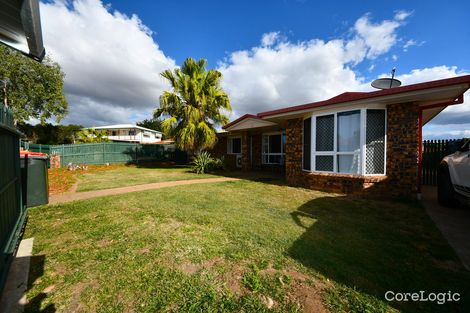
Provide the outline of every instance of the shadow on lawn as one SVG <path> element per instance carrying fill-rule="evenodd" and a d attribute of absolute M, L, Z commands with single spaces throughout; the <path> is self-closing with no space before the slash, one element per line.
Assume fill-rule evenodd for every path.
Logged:
<path fill-rule="evenodd" d="M 306 266 L 339 283 L 385 301 L 384 296 L 386 291 L 403 292 L 418 292 L 422 290 L 428 292 L 460 292 L 461 301 L 447 303 L 443 305 L 427 302 L 391 302 L 390 305 L 400 310 L 422 312 L 470 312 L 470 273 L 464 269 L 453 251 L 420 206 L 403 203 L 359 200 L 346 197 L 324 197 L 314 199 L 304 204 L 291 214 L 294 222 L 305 229 L 303 235 L 295 241 L 287 253 Z M 347 298 L 347 294 L 338 296 Z"/>
<path fill-rule="evenodd" d="M 30 270 L 28 278 L 28 285 L 27 290 L 30 290 L 35 282 L 44 275 L 44 269 L 45 255 L 35 255 L 30 258 Z M 25 312 L 38 312 L 49 313 L 56 312 L 55 305 L 52 303 L 48 305 L 43 309 L 41 311 L 41 304 L 46 298 L 48 294 L 44 291 L 35 296 L 34 298 L 28 299 L 28 302 L 25 307 Z"/>

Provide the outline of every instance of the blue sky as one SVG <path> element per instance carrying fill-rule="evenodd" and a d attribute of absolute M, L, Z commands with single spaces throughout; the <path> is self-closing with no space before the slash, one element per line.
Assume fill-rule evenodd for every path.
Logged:
<path fill-rule="evenodd" d="M 222 85 L 229 94 L 234 110 L 231 118 L 250 113 L 329 98 L 345 91 L 367 91 L 371 80 L 389 73 L 396 66 L 398 78 L 407 84 L 470 73 L 470 1 L 323 1 L 299 0 L 247 1 L 115 1 L 83 0 L 68 2 L 58 0 L 42 3 L 41 8 L 45 45 L 50 56 L 61 64 L 66 74 L 65 88 L 72 112 L 63 122 L 95 126 L 111 123 L 133 122 L 150 116 L 153 109 L 158 106 L 158 97 L 168 86 L 158 75 L 162 70 L 179 66 L 187 56 L 207 59 L 210 67 L 219 69 L 224 75 Z M 444 138 L 470 136 L 470 120 L 462 117 L 470 115 L 469 101 L 458 108 L 449 108 L 424 128 L 425 138 Z"/>
<path fill-rule="evenodd" d="M 258 44 L 262 34 L 275 31 L 279 31 L 291 41 L 305 41 L 313 38 L 328 39 L 347 37 L 355 21 L 364 14 L 370 13 L 372 21 L 378 21 L 390 19 L 396 11 L 402 10 L 412 13 L 405 25 L 396 32 L 402 41 L 414 40 L 419 46 L 410 46 L 405 53 L 399 44 L 385 56 L 374 61 L 361 63 L 356 69 L 371 79 L 377 75 L 390 71 L 391 67 L 396 66 L 398 72 L 404 73 L 416 68 L 431 67 L 445 64 L 455 65 L 464 70 L 470 70 L 470 20 L 468 15 L 470 11 L 470 1 L 324 1 L 300 0 L 248 1 L 129 1 L 120 0 L 106 2 L 119 11 L 129 14 L 137 14 L 147 26 L 155 32 L 153 36 L 163 50 L 179 64 L 188 56 L 207 59 L 213 68 L 232 51 L 247 49 Z M 366 69 L 375 63 L 375 69 L 370 72 Z M 396 61 L 392 60 L 391 55 L 399 57 Z"/>

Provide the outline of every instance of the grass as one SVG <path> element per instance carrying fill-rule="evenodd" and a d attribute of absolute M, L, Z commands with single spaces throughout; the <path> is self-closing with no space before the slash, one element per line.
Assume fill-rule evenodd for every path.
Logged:
<path fill-rule="evenodd" d="M 54 169 L 49 170 L 50 190 L 51 194 L 56 194 L 70 190 L 73 184 L 78 183 L 77 192 L 89 191 L 113 188 L 159 182 L 207 178 L 216 177 L 215 175 L 207 174 L 198 174 L 191 172 L 188 166 L 153 168 L 140 168 L 133 165 L 124 165 L 99 166 L 89 165 L 87 170 L 70 171 L 66 168 Z"/>
<path fill-rule="evenodd" d="M 31 209 L 25 237 L 34 237 L 34 252 L 26 312 L 46 311 L 123 312 L 291 312 L 319 310 L 338 312 L 385 312 L 389 311 L 418 312 L 470 312 L 469 298 L 470 274 L 462 268 L 454 253 L 421 208 L 415 204 L 356 200 L 334 195 L 280 185 L 242 180 L 215 184 L 182 186 Z M 462 301 L 442 305 L 410 302 L 390 303 L 383 299 L 386 290 L 409 292 L 424 290 L 431 292 L 461 292 Z"/>
<path fill-rule="evenodd" d="M 72 187 L 80 178 L 85 172 L 82 170 L 71 171 L 64 167 L 65 168 L 52 168 L 48 170 L 49 192 L 51 195 L 63 193 L 69 191 Z M 126 165 L 120 164 L 113 164 L 108 166 L 102 165 L 88 165 L 86 172 L 91 173 L 101 172 L 111 170 L 118 170 L 126 167 Z"/>

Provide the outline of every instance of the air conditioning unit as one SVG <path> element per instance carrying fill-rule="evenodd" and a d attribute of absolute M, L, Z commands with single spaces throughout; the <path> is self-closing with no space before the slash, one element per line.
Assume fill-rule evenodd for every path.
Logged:
<path fill-rule="evenodd" d="M 240 154 L 236 155 L 236 166 L 237 168 L 241 168 L 242 166 L 242 156 L 243 155 Z"/>

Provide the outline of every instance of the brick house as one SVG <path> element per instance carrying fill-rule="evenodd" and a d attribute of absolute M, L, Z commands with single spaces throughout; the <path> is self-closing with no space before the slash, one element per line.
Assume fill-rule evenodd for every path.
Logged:
<path fill-rule="evenodd" d="M 224 156 L 230 167 L 246 171 L 270 170 L 284 173 L 289 184 L 330 192 L 335 192 L 365 196 L 412 196 L 420 193 L 420 181 L 422 126 L 448 106 L 463 103 L 463 94 L 470 86 L 470 75 L 440 80 L 370 92 L 346 92 L 328 100 L 288 107 L 256 114 L 246 114 L 226 125 L 213 151 L 214 156 Z"/>

